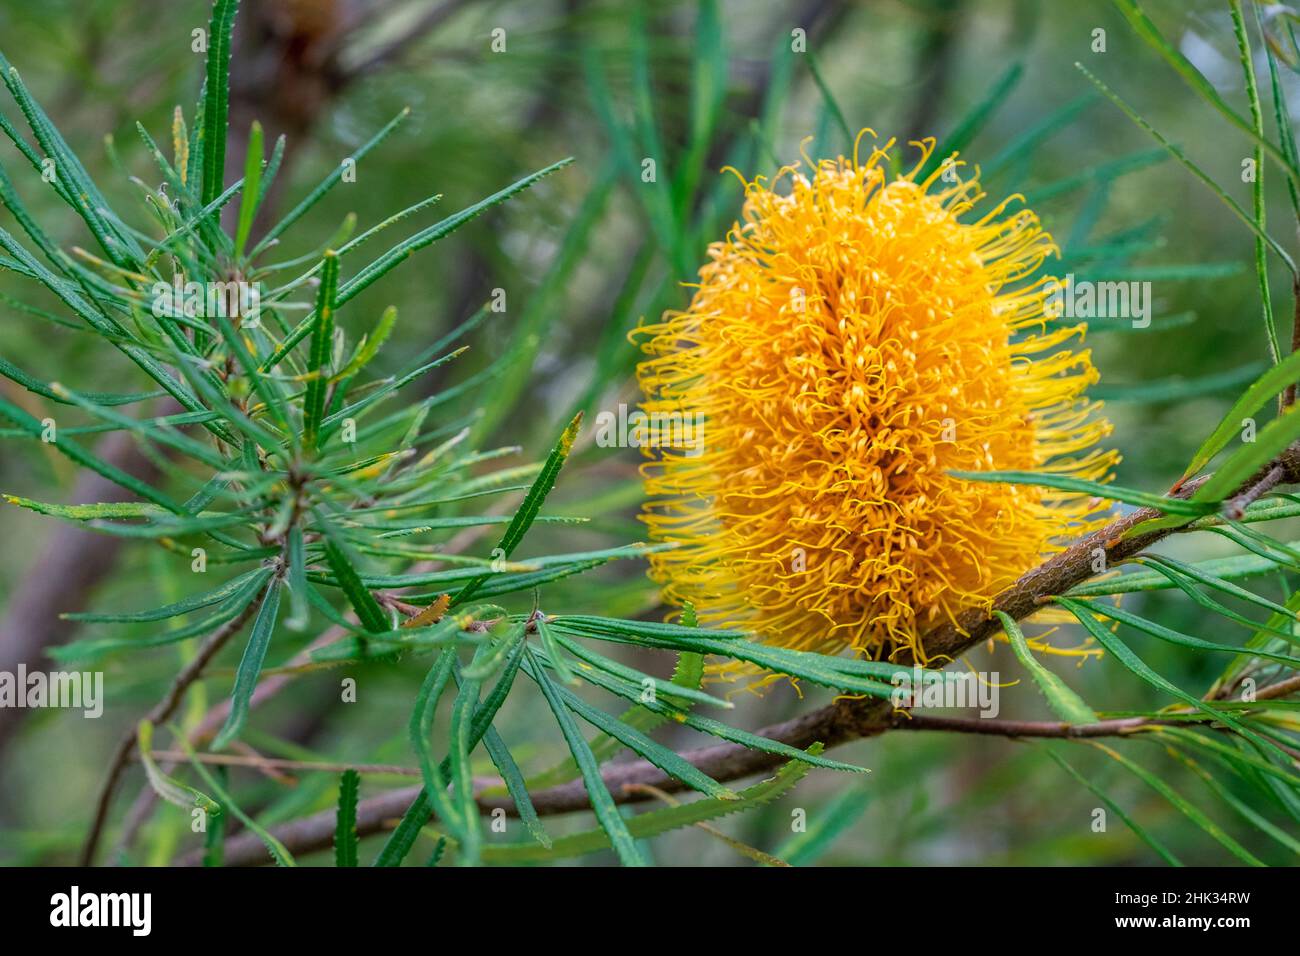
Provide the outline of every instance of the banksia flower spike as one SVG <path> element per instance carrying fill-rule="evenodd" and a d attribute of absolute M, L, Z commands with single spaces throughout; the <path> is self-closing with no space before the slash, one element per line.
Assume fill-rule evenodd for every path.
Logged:
<path fill-rule="evenodd" d="M 1073 347 L 1085 328 L 1054 323 L 1048 307 L 1049 282 L 1039 269 L 1057 249 L 1032 212 L 1005 201 L 979 214 L 980 184 L 951 159 L 921 180 L 935 142 L 920 143 L 921 159 L 909 173 L 890 173 L 891 140 L 866 158 L 822 160 L 806 175 L 795 165 L 745 185 L 744 220 L 711 247 L 690 306 L 640 330 L 648 357 L 637 370 L 650 423 L 686 414 L 701 424 L 687 447 L 662 441 L 647 450 L 645 520 L 654 539 L 679 545 L 652 557 L 652 572 L 671 604 L 694 603 L 702 625 L 752 628 L 764 641 L 794 648 L 889 658 L 903 647 L 920 657 L 919 635 L 969 607 L 982 607 L 1059 543 L 1098 526 L 1097 501 L 1074 493 L 960 479 L 952 472 L 1032 469 L 1094 480 L 1106 479 L 1117 457 L 1094 447 L 1111 430 L 1083 391 L 1098 378 L 1088 351 Z"/>

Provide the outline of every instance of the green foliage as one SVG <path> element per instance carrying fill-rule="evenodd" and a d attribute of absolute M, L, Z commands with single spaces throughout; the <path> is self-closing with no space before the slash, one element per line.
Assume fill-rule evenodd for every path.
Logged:
<path fill-rule="evenodd" d="M 1019 661 L 1028 670 L 1042 692 L 1053 712 L 1065 722 L 1082 725 L 1096 723 L 1098 718 L 1093 710 L 1053 672 L 1036 660 L 1018 624 L 1004 612 L 998 611 L 997 616 L 1002 624 L 1005 633 Z"/>
<path fill-rule="evenodd" d="M 358 865 L 358 839 L 356 827 L 356 818 L 360 776 L 355 770 L 349 769 L 342 774 L 340 778 L 335 843 L 335 865 L 341 867 L 354 867 Z"/>
<path fill-rule="evenodd" d="M 0 128 L 22 161 L 0 171 L 0 199 L 16 225 L 0 231 L 0 268 L 32 287 L 48 309 L 2 297 L 7 310 L 130 360 L 130 378 L 106 392 L 71 388 L 0 356 L 0 411 L 15 458 L 40 463 L 34 449 L 106 478 L 136 500 L 62 504 L 5 494 L 8 504 L 88 530 L 150 545 L 183 571 L 198 550 L 216 581 L 65 616 L 107 630 L 53 649 L 56 661 L 99 662 L 147 674 L 193 658 L 197 640 L 247 619 L 242 657 L 187 691 L 196 711 L 166 730 L 190 760 L 164 772 L 149 721 L 139 724 L 137 754 L 149 785 L 167 802 L 211 811 L 203 861 L 220 866 L 228 818 L 238 819 L 281 865 L 295 863 L 275 824 L 333 808 L 336 865 L 357 866 L 360 774 L 344 771 L 335 794 L 313 755 L 271 738 L 317 787 L 267 801 L 272 784 L 231 782 L 207 763 L 241 740 L 262 747 L 253 695 L 266 680 L 325 670 L 419 677 L 403 742 L 423 786 L 375 856 L 375 866 L 401 866 L 425 833 L 438 839 L 427 864 L 545 863 L 605 852 L 627 865 L 648 862 L 642 842 L 736 813 L 755 821 L 814 768 L 854 774 L 775 855 L 797 865 L 844 857 L 833 849 L 870 812 L 895 812 L 860 766 L 739 727 L 749 718 L 705 676 L 707 663 L 741 663 L 822 695 L 888 700 L 906 666 L 767 646 L 756 633 L 700 629 L 690 607 L 678 623 L 659 623 L 635 563 L 650 552 L 624 514 L 638 488 L 590 489 L 581 421 L 629 379 L 636 356 L 625 335 L 638 318 L 677 305 L 707 246 L 737 217 L 741 195 L 733 177 L 711 175 L 724 162 L 748 172 L 784 160 L 783 113 L 797 83 L 820 102 L 826 129 L 852 146 L 855 111 L 832 93 L 833 61 L 815 51 L 797 57 L 782 36 L 754 120 L 735 130 L 726 18 L 711 0 L 696 5 L 679 102 L 662 101 L 660 50 L 649 5 L 636 4 L 626 23 L 626 58 L 586 45 L 579 65 L 608 157 L 584 170 L 589 188 L 519 313 L 434 316 L 381 301 L 401 265 L 444 240 L 468 241 L 469 223 L 541 186 L 539 237 L 571 175 L 569 158 L 515 170 L 472 194 L 439 182 L 460 210 L 427 225 L 413 222 L 444 198 L 421 188 L 354 236 L 355 217 L 326 241 L 309 226 L 339 194 L 347 162 L 336 165 L 261 237 L 255 235 L 287 146 L 279 137 L 267 159 L 261 125 L 253 124 L 239 181 L 226 183 L 231 38 L 238 2 L 218 0 L 213 9 L 200 108 L 174 123 L 168 157 L 143 125 L 136 148 L 157 170 L 133 213 L 110 201 L 7 60 L 0 69 L 25 131 L 0 114 Z M 1088 275 L 1216 282 L 1240 271 L 1238 261 L 1129 265 L 1160 245 L 1151 224 L 1097 236 L 1112 185 L 1173 157 L 1248 227 L 1271 364 L 1142 383 L 1116 395 L 1147 405 L 1247 387 L 1181 471 L 1186 481 L 1222 456 L 1221 466 L 1187 498 L 1033 472 L 962 472 L 957 477 L 1081 493 L 1163 513 L 1140 527 L 1223 546 L 1212 558 L 1137 557 L 1139 566 L 1048 597 L 1077 620 L 1096 668 L 1120 666 L 1117 699 L 1154 700 L 1147 710 L 1104 709 L 1073 691 L 1010 615 L 997 615 L 1013 652 L 1056 719 L 1078 734 L 1107 720 L 1144 721 L 1116 747 L 1073 737 L 1045 750 L 1083 795 L 1093 794 L 1136 835 L 1137 859 L 1181 863 L 1130 789 L 1065 761 L 1066 750 L 1152 793 L 1213 852 L 1247 864 L 1295 860 L 1300 781 L 1289 758 L 1300 736 L 1295 701 L 1243 694 L 1295 674 L 1300 543 L 1274 525 L 1300 516 L 1298 500 L 1276 493 L 1236 514 L 1227 506 L 1240 486 L 1300 438 L 1293 410 L 1263 424 L 1256 441 L 1234 445 L 1241 424 L 1300 379 L 1296 356 L 1281 356 L 1266 251 L 1295 273 L 1293 253 L 1269 232 L 1262 174 L 1247 207 L 1101 79 L 1080 66 L 1094 86 L 999 144 L 991 133 L 1027 68 L 1015 57 L 941 136 L 928 172 L 956 152 L 989 157 L 984 180 L 1019 181 L 1030 157 L 1092 108 L 1114 104 L 1160 147 L 1087 162 L 1025 190 L 1032 203 L 1081 198 L 1059 267 Z M 1295 211 L 1300 171 L 1273 48 L 1267 52 L 1276 144 L 1270 137 L 1240 4 L 1230 6 L 1250 116 L 1243 115 L 1162 34 L 1135 2 L 1116 5 L 1161 61 L 1285 181 Z M 611 288 L 583 382 L 539 382 L 534 370 L 563 348 L 570 301 L 614 215 L 632 218 L 640 244 Z M 624 750 L 692 793 L 683 803 L 627 814 L 605 775 Z M 760 751 L 782 766 L 770 780 L 734 787 L 697 767 L 685 736 Z M 212 286 L 236 278 L 269 290 L 258 307 L 213 316 L 180 310 L 155 287 Z M 596 826 L 547 830 L 540 790 L 583 786 Z M 159 466 L 147 479 L 111 464 L 85 437 L 122 434 Z M 508 795 L 528 839 L 501 841 L 485 826 L 481 804 Z M 211 743 L 194 742 L 204 693 L 229 698 L 229 715 Z M 1168 675 L 1169 650 L 1191 670 L 1227 660 L 1203 695 Z M 502 464 L 519 449 L 489 444 L 502 429 L 510 440 L 554 442 L 540 462 Z M 358 163 L 389 142 L 411 114 L 406 108 L 347 157 Z M 45 221 L 53 207 L 92 237 L 95 254 L 64 252 L 65 222 Z M 48 402 L 94 423 L 48 429 L 34 410 Z M 355 250 L 411 222 L 411 232 L 365 261 Z M 640 178 L 642 157 L 656 158 L 663 181 L 650 188 Z M 595 528 L 617 544 L 573 545 L 570 537 Z M 536 397 L 561 384 L 562 420 Z M 479 345 L 498 337 L 508 344 L 477 366 Z M 1122 323 L 1095 323 L 1090 334 L 1133 333 Z M 46 157 L 59 173 L 51 183 L 39 178 Z M 501 783 L 484 789 L 474 778 L 494 771 Z M 940 761 L 914 761 L 917 778 Z"/>
<path fill-rule="evenodd" d="M 625 863 L 641 859 L 612 798 L 599 782 L 599 763 L 577 728 L 576 715 L 714 799 L 734 795 L 631 725 L 594 707 L 546 676 L 552 666 L 570 686 L 578 680 L 557 655 L 558 642 L 546 615 L 507 619 L 483 602 L 604 562 L 603 552 L 508 561 L 535 522 L 578 435 L 582 414 L 575 415 L 510 516 L 491 563 L 468 558 L 457 572 L 377 574 L 364 567 L 365 555 L 383 555 L 386 564 L 413 567 L 419 554 L 380 544 L 392 535 L 471 527 L 493 521 L 446 508 L 515 487 L 469 470 L 490 458 L 449 445 L 423 450 L 438 432 L 423 424 L 431 403 L 376 419 L 378 403 L 460 353 L 452 353 L 398 377 L 361 380 L 397 322 L 391 307 L 347 360 L 338 309 L 414 254 L 568 163 L 555 163 L 405 240 L 342 280 L 346 255 L 371 235 L 428 205 L 428 200 L 323 254 L 302 280 L 278 288 L 254 311 L 243 299 L 213 315 L 179 310 L 153 287 L 190 283 L 210 287 L 236 271 L 257 283 L 285 266 L 265 259 L 277 240 L 342 178 L 334 172 L 245 255 L 253 223 L 266 196 L 260 127 L 251 134 L 242 181 L 228 187 L 223 180 L 231 35 L 237 3 L 223 0 L 214 6 L 204 99 L 191 149 L 201 153 L 197 183 L 151 148 L 176 193 L 165 202 L 152 195 L 149 209 L 162 236 L 143 246 L 145 232 L 127 232 L 12 70 L 8 83 L 41 143 L 73 179 L 59 194 L 89 224 L 113 262 L 97 275 L 84 271 L 45 240 L 6 185 L 4 198 L 55 270 L 46 269 L 6 232 L 3 243 L 20 271 L 48 287 L 102 336 L 135 357 L 143 370 L 186 408 L 189 417 L 152 418 L 117 412 L 161 393 L 81 394 L 42 382 L 6 360 L 6 376 L 39 395 L 85 408 L 121 431 L 190 465 L 168 469 L 170 491 L 122 472 L 59 433 L 52 448 L 149 502 L 61 506 L 10 496 L 13 503 L 107 533 L 216 548 L 235 576 L 200 593 L 150 610 L 77 615 L 84 622 L 130 624 L 182 619 L 158 639 L 80 642 L 66 656 L 98 657 L 178 642 L 236 618 L 262 596 L 231 692 L 229 715 L 210 747 L 219 751 L 243 735 L 265 662 L 278 645 L 282 586 L 291 587 L 294 630 L 305 630 L 317 612 L 352 634 L 343 653 L 361 657 L 439 649 L 412 715 L 411 738 L 426 781 L 425 799 L 451 831 L 461 862 L 476 862 L 482 847 L 469 755 L 482 743 L 540 846 L 550 843 L 530 803 L 523 775 L 493 722 L 520 664 L 541 690 L 592 794 L 597 817 Z M 384 588 L 455 583 L 449 617 L 399 629 Z M 695 107 L 696 165 L 701 163 L 722 94 L 721 80 L 702 66 L 700 79 L 714 85 Z M 344 778 L 339 805 L 339 863 L 355 862 L 356 779 Z M 438 764 L 431 735 L 438 701 L 454 675 L 460 686 L 451 711 L 447 759 Z M 802 675 L 848 690 L 866 683 L 798 659 Z M 43 424 L 7 400 L 0 411 L 25 433 L 39 436 Z M 216 226 L 215 212 L 242 190 L 234 237 Z M 308 316 L 295 325 L 284 321 L 310 282 L 317 288 Z M 184 791 L 148 763 L 155 786 L 171 798 Z M 676 649 L 671 628 L 645 636 L 645 646 Z M 411 846 L 403 832 L 381 862 L 400 860 Z M 500 672 L 499 692 L 480 703 L 480 684 Z M 212 444 L 192 438 L 181 429 L 194 422 L 207 427 Z M 686 686 L 676 686 L 672 707 L 694 696 L 718 702 Z M 461 673 L 456 645 L 475 647 L 474 659 Z M 358 159 L 390 133 L 400 117 L 353 155 Z M 323 590 L 334 592 L 356 616 L 350 622 Z M 276 841 L 261 831 L 277 860 L 292 862 Z M 617 669 L 611 678 L 630 686 L 641 675 Z M 221 804 L 249 824 L 226 794 L 214 787 Z M 646 630 L 630 622 L 618 640 L 635 639 Z M 196 621 L 188 617 L 216 605 L 219 613 Z M 713 44 L 721 34 L 711 15 Z M 548 653 L 534 655 L 532 638 Z"/>
<path fill-rule="evenodd" d="M 214 5 L 208 35 L 208 53 L 205 92 L 202 107 L 203 132 L 199 142 L 202 154 L 203 173 L 201 199 L 205 205 L 213 202 L 224 189 L 224 169 L 229 106 L 229 76 L 231 57 L 231 43 L 239 0 L 218 0 Z"/>
<path fill-rule="evenodd" d="M 212 743 L 213 750 L 219 750 L 238 737 L 247 718 L 250 699 L 256 686 L 277 620 L 280 601 L 280 579 L 271 582 L 256 617 L 248 643 L 238 668 L 235 684 L 232 691 L 230 711 L 226 722 Z"/>

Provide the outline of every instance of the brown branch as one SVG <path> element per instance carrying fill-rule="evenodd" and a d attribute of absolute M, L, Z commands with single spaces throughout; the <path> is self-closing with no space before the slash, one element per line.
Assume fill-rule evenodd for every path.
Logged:
<path fill-rule="evenodd" d="M 1260 479 L 1237 495 L 1228 502 L 1224 510 L 1228 517 L 1234 520 L 1241 520 L 1248 506 L 1279 484 L 1284 476 L 1284 467 L 1280 464 L 1276 464 L 1267 469 Z"/>
<path fill-rule="evenodd" d="M 1042 601 L 1093 577 L 1097 548 L 1104 550 L 1107 567 L 1117 565 L 1179 529 L 1169 528 L 1124 537 L 1139 525 L 1162 515 L 1156 508 L 1141 508 L 1108 524 L 1022 576 L 996 599 L 993 606 L 1019 620 L 1039 609 Z M 819 741 L 828 749 L 850 741 L 877 735 L 900 726 L 890 701 L 873 698 L 841 698 L 824 708 L 759 730 L 757 734 L 803 750 Z M 782 756 L 734 744 L 721 744 L 682 753 L 684 758 L 707 775 L 724 782 L 761 773 L 787 761 Z M 947 624 L 928 633 L 923 641 L 928 659 L 954 659 L 1001 628 L 997 618 L 975 608 L 958 617 L 958 625 Z M 682 789 L 682 784 L 645 760 L 610 765 L 602 771 L 603 780 L 618 802 L 635 802 L 639 792 L 623 789 L 631 785 L 656 787 L 670 793 Z M 361 836 L 381 831 L 402 815 L 421 790 L 418 786 L 393 790 L 359 802 L 357 828 Z M 292 852 L 306 852 L 329 845 L 335 822 L 333 811 L 327 811 L 274 828 L 273 833 Z M 579 779 L 532 794 L 538 814 L 555 814 L 590 809 L 585 783 Z M 1300 464 L 1293 449 L 1242 486 L 1244 490 L 1272 482 L 1259 490 L 1260 495 L 1279 483 L 1300 481 Z M 266 851 L 254 834 L 243 833 L 226 841 L 226 865 L 250 865 L 266 862 Z M 512 800 L 479 791 L 478 804 L 485 813 L 498 808 L 514 812 Z M 1172 497 L 1186 498 L 1207 479 L 1203 478 L 1184 483 Z M 1132 733 L 1131 727 L 1112 727 L 1110 733 Z M 933 729 L 941 718 L 925 716 Z M 199 857 L 193 853 L 181 862 L 194 863 Z M 949 721 L 942 729 L 958 729 Z"/>
<path fill-rule="evenodd" d="M 250 768 L 261 771 L 287 771 L 341 773 L 350 769 L 362 774 L 419 777 L 421 772 L 420 768 L 389 764 L 360 764 L 332 761 L 310 761 L 268 757 L 258 754 L 239 754 L 195 753 L 192 757 L 182 751 L 162 750 L 153 750 L 150 755 L 157 761 L 170 761 L 173 765 L 191 760 L 212 765 Z"/>
<path fill-rule="evenodd" d="M 261 597 L 269 586 L 269 582 L 240 614 L 212 633 L 176 677 L 159 703 L 147 714 L 146 719 L 155 724 L 164 723 L 174 713 L 189 686 L 197 680 L 208 663 L 243 626 L 259 606 Z M 138 740 L 137 727 L 132 727 L 119 743 L 111 758 L 107 775 L 98 795 L 94 817 L 81 856 L 80 865 L 88 866 L 92 864 L 118 781 Z"/>
<path fill-rule="evenodd" d="M 1145 717 L 1122 718 L 1081 725 L 1062 722 L 1005 720 L 992 720 L 976 717 L 952 717 L 895 711 L 890 724 L 890 730 L 939 731 L 995 736 L 1013 739 L 1034 738 L 1076 739 L 1128 735 L 1158 726 L 1203 722 L 1212 719 L 1202 714 L 1192 720 L 1162 720 Z"/>
<path fill-rule="evenodd" d="M 879 721 L 856 723 L 845 719 L 845 711 L 835 706 L 764 728 L 758 734 L 803 748 L 818 740 L 829 746 L 894 730 L 953 732 L 992 735 L 1007 738 L 1089 739 L 1127 736 L 1157 727 L 1210 722 L 1212 718 L 1198 714 L 1187 720 L 1142 717 L 1114 719 L 1087 725 L 1070 725 L 1057 722 L 1002 721 L 887 711 Z M 683 752 L 684 759 L 718 781 L 733 780 L 773 769 L 787 760 L 782 756 L 731 745 L 719 745 Z M 683 789 L 682 784 L 643 760 L 604 767 L 602 777 L 617 803 L 632 803 Z M 390 829 L 420 792 L 419 785 L 391 790 L 358 803 L 357 832 L 364 836 Z M 329 810 L 274 828 L 273 833 L 293 854 L 327 848 L 335 832 L 336 812 Z M 533 804 L 540 815 L 554 815 L 590 809 L 588 794 L 581 779 L 532 793 Z M 259 865 L 270 860 L 264 846 L 254 833 L 242 833 L 226 841 L 223 860 L 227 866 Z M 498 794 L 502 784 L 493 780 L 476 781 L 476 802 L 484 815 L 499 809 L 515 817 L 518 810 L 509 798 Z M 1300 690 L 1300 676 L 1261 689 L 1256 699 L 1271 699 Z M 197 865 L 203 856 L 196 851 L 181 859 L 181 865 Z"/>
<path fill-rule="evenodd" d="M 1292 352 L 1300 351 L 1300 276 L 1293 278 L 1293 325 Z M 1295 403 L 1297 387 L 1293 382 L 1284 391 L 1280 400 L 1280 410 L 1284 411 Z"/>
<path fill-rule="evenodd" d="M 1255 694 L 1255 700 L 1267 700 L 1280 698 L 1300 690 L 1300 673 L 1292 677 L 1261 689 Z"/>

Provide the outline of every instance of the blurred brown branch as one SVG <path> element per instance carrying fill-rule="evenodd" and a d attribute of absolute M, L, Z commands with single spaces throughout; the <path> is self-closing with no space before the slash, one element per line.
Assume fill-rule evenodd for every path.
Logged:
<path fill-rule="evenodd" d="M 469 4 L 469 0 L 445 0 L 440 3 L 431 3 L 426 10 L 412 21 L 401 33 L 370 52 L 353 65 L 340 70 L 339 76 L 342 81 L 347 82 L 375 71 L 399 59 L 422 39 L 436 30 Z"/>
<path fill-rule="evenodd" d="M 0 620 L 0 671 L 16 672 L 20 664 L 35 668 L 47 647 L 64 642 L 78 626 L 59 615 L 86 610 L 96 586 L 110 573 L 123 539 L 92 533 L 65 523 L 55 523 L 45 544 L 14 591 L 5 614 Z M 100 443 L 96 454 L 142 481 L 153 482 L 159 478 L 159 468 L 140 453 L 132 436 L 119 431 Z M 115 502 L 133 500 L 134 496 L 95 472 L 83 471 L 70 498 L 75 503 Z M 0 754 L 28 710 L 21 708 L 0 708 Z"/>

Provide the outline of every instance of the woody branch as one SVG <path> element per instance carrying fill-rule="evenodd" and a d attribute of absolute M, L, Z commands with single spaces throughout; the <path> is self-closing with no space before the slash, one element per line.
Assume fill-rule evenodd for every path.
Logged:
<path fill-rule="evenodd" d="M 1022 576 L 996 599 L 993 607 L 1018 620 L 1029 616 L 1051 598 L 1093 577 L 1097 548 L 1105 551 L 1107 567 L 1124 562 L 1179 529 L 1165 528 L 1138 535 L 1129 535 L 1141 523 L 1162 516 L 1155 508 L 1141 508 L 1082 538 Z M 819 742 L 827 749 L 896 729 L 970 731 L 961 721 L 931 717 L 902 719 L 888 700 L 843 698 L 810 713 L 760 729 L 757 734 L 803 750 Z M 765 772 L 785 762 L 785 757 L 733 744 L 720 744 L 685 752 L 682 757 L 714 779 L 725 782 Z M 952 623 L 928 632 L 923 642 L 929 659 L 954 659 L 1001 629 L 998 618 L 974 608 Z M 623 804 L 647 799 L 647 787 L 666 792 L 680 791 L 682 784 L 645 760 L 607 766 L 601 775 L 615 800 Z M 986 721 L 979 732 L 1011 737 L 1090 737 L 1126 735 L 1156 724 L 1106 721 L 1100 724 L 1069 727 L 1058 723 L 1005 723 L 996 730 Z M 419 786 L 392 790 L 358 803 L 357 832 L 364 836 L 385 830 L 404 813 L 419 791 Z M 271 832 L 293 853 L 326 848 L 334 836 L 335 812 L 326 811 L 274 828 Z M 1300 483 L 1300 451 L 1294 446 L 1242 485 L 1236 495 L 1251 492 L 1257 499 L 1279 485 Z M 590 809 L 584 782 L 577 780 L 531 794 L 539 814 L 557 814 Z M 253 865 L 266 862 L 266 851 L 255 834 L 242 833 L 227 839 L 224 856 L 225 865 Z M 509 798 L 486 794 L 481 787 L 477 802 L 484 813 L 500 808 L 513 815 L 515 808 Z M 1267 700 L 1300 691 L 1300 681 L 1289 680 L 1259 691 Z M 1187 498 L 1205 479 L 1184 483 L 1171 497 Z M 198 855 L 191 855 L 182 862 L 196 864 Z"/>

